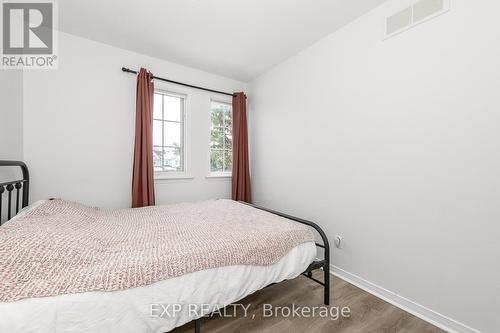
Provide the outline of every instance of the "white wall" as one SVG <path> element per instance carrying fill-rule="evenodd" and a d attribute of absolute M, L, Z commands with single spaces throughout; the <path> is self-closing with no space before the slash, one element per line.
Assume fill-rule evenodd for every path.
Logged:
<path fill-rule="evenodd" d="M 23 78 L 21 70 L 0 70 L 0 159 L 22 159 L 22 119 L 23 97 L 22 92 Z"/>
<path fill-rule="evenodd" d="M 331 241 L 337 233 L 345 237 L 345 249 L 333 251 L 333 262 L 336 267 L 395 293 L 395 299 L 403 300 L 402 296 L 436 314 L 437 321 L 450 324 L 456 319 L 456 330 L 468 331 L 467 325 L 484 332 L 497 332 L 500 326 L 500 241 L 500 38 L 499 1 L 454 0 L 450 12 L 386 41 L 382 40 L 384 17 L 401 9 L 401 1 L 392 0 L 293 57 L 252 82 L 250 96 L 252 147 L 253 195 L 257 203 L 317 221 L 325 228 Z"/>
<path fill-rule="evenodd" d="M 130 207 L 135 111 L 135 97 L 136 81 L 134 76 L 121 71 L 122 66 L 134 69 L 146 67 L 156 75 L 230 92 L 247 89 L 245 84 L 218 76 L 62 33 L 59 36 L 59 69 L 50 71 L 26 71 L 24 77 L 24 156 L 32 174 L 31 201 L 49 197 L 58 197 L 104 207 Z M 170 86 L 174 92 L 187 92 L 190 106 L 187 111 L 190 124 L 190 159 L 193 179 L 189 180 L 156 183 L 157 203 L 164 203 L 230 196 L 230 180 L 206 180 L 208 165 L 209 105 L 211 95 L 202 91 L 181 89 L 177 86 Z"/>
<path fill-rule="evenodd" d="M 18 70 L 0 70 L 0 160 L 22 160 L 22 137 L 23 133 L 22 118 L 22 107 L 23 103 L 22 86 L 22 71 Z M 23 178 L 19 168 L 15 167 L 4 167 L 0 169 L 0 182 L 9 181 Z M 2 216 L 0 216 L 0 221 L 3 221 L 2 217 L 6 220 L 7 204 L 7 199 L 2 200 Z M 7 195 L 5 191 L 3 195 L 5 199 Z"/>

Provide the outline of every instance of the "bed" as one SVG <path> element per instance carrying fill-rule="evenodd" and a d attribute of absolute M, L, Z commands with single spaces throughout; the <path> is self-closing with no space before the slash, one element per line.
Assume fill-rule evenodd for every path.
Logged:
<path fill-rule="evenodd" d="M 193 320 L 195 332 L 200 332 L 200 318 L 212 311 L 238 301 L 250 294 L 267 286 L 303 275 L 324 286 L 324 304 L 329 305 L 329 243 L 324 233 L 315 223 L 266 209 L 229 200 L 210 200 L 201 202 L 120 210 L 104 210 L 59 199 L 39 201 L 29 206 L 29 173 L 26 164 L 16 161 L 0 161 L 0 167 L 21 167 L 23 178 L 0 183 L 0 204 L 6 211 L 0 213 L 7 220 L 0 229 L 0 332 L 166 332 Z M 323 268 L 324 282 L 314 279 L 311 272 Z M 317 260 L 317 246 L 324 249 L 324 259 Z M 324 244 L 316 243 L 312 230 L 318 232 Z"/>

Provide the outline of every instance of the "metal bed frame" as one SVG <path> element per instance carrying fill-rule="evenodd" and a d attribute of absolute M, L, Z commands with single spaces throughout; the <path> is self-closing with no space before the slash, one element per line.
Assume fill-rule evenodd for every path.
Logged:
<path fill-rule="evenodd" d="M 311 227 L 315 229 L 322 239 L 323 244 L 316 243 L 316 246 L 324 250 L 324 259 L 313 261 L 302 274 L 304 276 L 323 286 L 324 290 L 324 304 L 328 306 L 330 303 L 330 281 L 329 277 L 330 271 L 330 248 L 327 236 L 323 230 L 316 224 L 310 221 L 248 203 L 240 202 L 252 207 Z M 19 167 L 22 172 L 22 179 L 0 183 L 0 226 L 2 222 L 2 198 L 5 190 L 8 198 L 7 203 L 7 220 L 11 219 L 13 210 L 13 206 L 15 206 L 15 214 L 19 213 L 20 207 L 23 208 L 28 205 L 29 195 L 29 173 L 28 168 L 24 162 L 18 161 L 4 161 L 0 160 L 0 167 Z M 323 269 L 323 282 L 313 277 L 312 272 L 318 269 Z M 196 333 L 200 333 L 201 327 L 201 317 L 194 321 L 194 328 Z M 13 205 L 12 196 L 14 189 L 16 190 L 15 201 L 15 205 Z M 22 201 L 20 201 L 20 192 L 22 192 Z"/>
<path fill-rule="evenodd" d="M 15 213 L 14 215 L 18 213 L 20 209 L 20 191 L 22 191 L 22 197 L 21 208 L 25 208 L 28 204 L 29 196 L 29 172 L 27 167 L 24 162 L 16 161 L 10 161 L 0 160 L 0 167 L 20 167 L 22 172 L 22 179 L 0 183 L 0 227 L 2 223 L 2 212 L 3 202 L 2 200 L 4 192 L 6 191 L 7 197 L 7 221 L 13 216 L 12 211 L 13 210 L 12 193 L 16 189 L 15 202 Z"/>

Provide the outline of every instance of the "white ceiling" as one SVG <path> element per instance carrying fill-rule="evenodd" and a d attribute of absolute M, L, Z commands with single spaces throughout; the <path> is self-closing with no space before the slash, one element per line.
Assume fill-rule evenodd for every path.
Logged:
<path fill-rule="evenodd" d="M 244 81 L 250 81 L 267 70 L 385 1 L 386 0 L 123 0 L 117 1 L 105 0 L 64 0 L 58 2 L 59 10 L 59 23 L 62 31 L 111 45 Z"/>

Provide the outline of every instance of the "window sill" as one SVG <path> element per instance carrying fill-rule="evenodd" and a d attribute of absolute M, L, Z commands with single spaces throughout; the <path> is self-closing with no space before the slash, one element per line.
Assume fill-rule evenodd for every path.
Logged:
<path fill-rule="evenodd" d="M 187 181 L 192 180 L 195 178 L 193 176 L 185 174 L 174 174 L 156 173 L 154 176 L 154 181 L 156 182 L 160 182 L 179 181 Z"/>
<path fill-rule="evenodd" d="M 205 178 L 211 180 L 209 179 L 216 180 L 230 180 L 232 179 L 232 175 L 230 174 L 210 174 L 205 177 Z"/>

